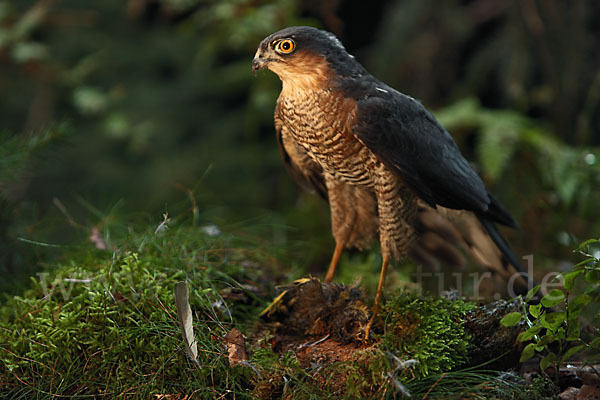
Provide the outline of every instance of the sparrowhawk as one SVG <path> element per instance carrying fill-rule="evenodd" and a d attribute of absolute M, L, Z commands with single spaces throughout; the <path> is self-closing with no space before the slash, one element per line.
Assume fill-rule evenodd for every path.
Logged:
<path fill-rule="evenodd" d="M 336 245 L 326 278 L 330 282 L 344 247 L 366 248 L 378 236 L 383 260 L 374 305 L 374 317 L 378 311 L 387 269 L 391 258 L 400 258 L 409 255 L 426 260 L 434 252 L 453 254 L 444 243 L 462 240 L 483 263 L 494 269 L 512 266 L 522 271 L 519 261 L 496 228 L 495 223 L 513 227 L 517 226 L 512 217 L 488 190 L 479 176 L 461 153 L 451 136 L 421 103 L 376 79 L 350 54 L 333 34 L 315 28 L 299 26 L 286 28 L 267 37 L 261 42 L 252 63 L 253 71 L 268 68 L 280 77 L 283 86 L 273 115 L 280 150 L 289 172 L 301 185 L 310 187 L 328 200 L 331 210 L 332 230 Z M 439 232 L 440 243 L 430 243 L 426 236 L 432 232 Z M 370 323 L 364 335 L 368 339 Z"/>

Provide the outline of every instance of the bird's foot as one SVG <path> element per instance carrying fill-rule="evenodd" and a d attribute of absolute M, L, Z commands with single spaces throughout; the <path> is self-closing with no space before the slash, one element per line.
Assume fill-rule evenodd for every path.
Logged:
<path fill-rule="evenodd" d="M 383 259 L 379 282 L 378 284 L 371 317 L 366 326 L 364 332 L 363 342 L 367 342 L 370 340 L 370 336 L 373 325 L 375 321 L 378 317 L 380 312 L 380 306 L 382 299 L 383 288 L 388 267 L 389 263 L 389 255 L 384 254 Z"/>
<path fill-rule="evenodd" d="M 375 321 L 378 316 L 378 313 L 374 312 L 373 313 L 371 317 L 367 323 L 364 329 L 364 334 L 362 338 L 362 342 L 365 343 L 369 343 L 371 339 L 371 333 L 373 325 Z"/>
<path fill-rule="evenodd" d="M 370 334 L 371 328 L 373 321 L 373 319 L 370 319 L 365 328 L 363 340 L 363 342 L 367 343 L 368 342 L 370 338 Z"/>

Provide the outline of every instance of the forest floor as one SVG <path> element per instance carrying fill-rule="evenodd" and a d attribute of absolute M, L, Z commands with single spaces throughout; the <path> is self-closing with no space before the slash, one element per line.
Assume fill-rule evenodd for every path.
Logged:
<path fill-rule="evenodd" d="M 290 275 L 269 243 L 200 229 L 184 221 L 174 221 L 168 229 L 149 229 L 129 233 L 123 241 L 106 242 L 97 236 L 88 245 L 71 252 L 33 277 L 28 290 L 3 302 L 0 312 L 1 394 L 6 398 L 146 398 L 168 399 L 213 398 L 307 399 L 316 398 L 397 398 L 410 395 L 416 398 L 538 399 L 555 398 L 570 399 L 598 397 L 598 366 L 582 365 L 568 369 L 565 362 L 557 379 L 539 370 L 539 357 L 524 367 L 518 362 L 524 344 L 517 341 L 517 335 L 526 329 L 524 321 L 506 327 L 500 322 L 505 316 L 523 309 L 519 300 L 477 304 L 459 299 L 425 297 L 413 291 L 390 291 L 370 338 L 364 339 L 364 328 L 371 315 L 368 299 L 358 285 L 324 284 L 313 278 L 299 279 L 282 287 L 275 284 L 289 282 Z M 174 294 L 175 283 L 184 281 L 188 287 L 197 355 L 191 354 L 182 336 Z"/>

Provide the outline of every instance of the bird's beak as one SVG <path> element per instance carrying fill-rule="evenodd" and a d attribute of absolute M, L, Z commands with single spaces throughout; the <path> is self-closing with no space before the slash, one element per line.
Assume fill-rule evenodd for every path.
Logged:
<path fill-rule="evenodd" d="M 252 64 L 252 71 L 255 76 L 257 71 L 266 68 L 267 64 L 268 64 L 268 60 L 262 57 L 262 55 L 260 49 L 258 49 L 253 59 Z"/>
<path fill-rule="evenodd" d="M 257 58 L 255 57 L 252 62 L 252 71 L 255 76 L 256 74 L 257 71 L 265 68 L 265 62 L 259 58 Z"/>

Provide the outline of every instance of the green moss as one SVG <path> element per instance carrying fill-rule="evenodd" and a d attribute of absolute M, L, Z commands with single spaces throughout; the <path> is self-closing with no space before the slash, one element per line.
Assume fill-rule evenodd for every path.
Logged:
<path fill-rule="evenodd" d="M 54 266 L 32 280 L 30 289 L 21 296 L 10 299 L 0 309 L 0 368 L 1 396 L 17 399 L 67 397 L 73 398 L 97 395 L 145 399 L 157 394 L 194 394 L 195 398 L 213 398 L 227 394 L 236 398 L 287 399 L 354 398 L 389 398 L 395 396 L 400 383 L 414 394 L 427 394 L 431 398 L 459 393 L 478 393 L 508 386 L 497 375 L 458 370 L 466 360 L 469 340 L 462 325 L 463 316 L 473 305 L 459 300 L 423 299 L 414 294 L 401 292 L 390 295 L 382 314 L 386 327 L 380 342 L 369 348 L 360 349 L 344 359 L 349 361 L 303 365 L 292 351 L 277 355 L 262 339 L 264 327 L 257 324 L 257 315 L 273 296 L 273 276 L 278 267 L 273 250 L 256 241 L 247 242 L 228 235 L 211 236 L 194 227 L 172 224 L 171 228 L 157 233 L 153 230 L 129 235 L 117 251 L 103 252 L 89 247 L 70 257 L 70 261 Z M 176 315 L 172 286 L 179 280 L 188 281 L 199 353 L 199 367 L 186 358 Z M 234 326 L 249 335 L 250 365 L 230 367 L 223 337 Z M 398 360 L 418 360 L 410 368 L 398 368 Z"/>
<path fill-rule="evenodd" d="M 469 340 L 462 325 L 462 318 L 467 311 L 475 307 L 472 303 L 461 301 L 450 301 L 438 298 L 423 299 L 411 292 L 397 292 L 384 306 L 383 313 L 385 331 L 381 341 L 374 347 L 358 352 L 352 362 L 341 363 L 331 368 L 331 381 L 338 382 L 338 396 L 345 398 L 391 398 L 400 390 L 400 386 L 408 390 L 411 382 L 417 382 L 426 377 L 450 371 L 459 367 L 467 360 Z M 399 361 L 417 360 L 417 363 L 405 368 L 400 367 Z M 339 382 L 344 382 L 340 391 Z M 416 389 L 419 393 L 419 388 L 413 386 L 411 390 Z"/>
<path fill-rule="evenodd" d="M 469 341 L 462 324 L 464 314 L 475 307 L 474 304 L 458 300 L 451 301 L 440 298 L 423 299 L 409 293 L 399 293 L 386 303 L 384 308 L 385 318 L 385 333 L 382 345 L 385 350 L 390 352 L 400 359 L 405 360 L 413 359 L 417 361 L 408 376 L 412 374 L 418 378 L 458 368 L 467 360 Z"/>
<path fill-rule="evenodd" d="M 277 354 L 269 347 L 259 347 L 253 352 L 250 362 L 255 366 L 256 370 L 253 381 L 252 397 L 260 400 L 287 398 L 285 399 L 305 400 L 314 399 L 333 398 L 334 392 L 321 381 L 322 374 L 317 371 L 305 370 L 300 363 L 293 351 L 288 351 L 283 354 Z"/>
<path fill-rule="evenodd" d="M 390 365 L 383 352 L 379 348 L 376 347 L 358 352 L 356 359 L 352 362 L 341 363 L 335 367 L 332 381 L 337 382 L 340 398 L 352 399 L 382 398 L 382 394 L 386 392 L 390 389 L 390 381 L 387 374 L 390 370 Z"/>
<path fill-rule="evenodd" d="M 244 330 L 244 321 L 252 318 L 263 305 L 250 290 L 246 290 L 240 282 L 248 284 L 248 268 L 242 264 L 257 264 L 263 260 L 258 250 L 237 251 L 221 248 L 221 238 L 211 238 L 198 230 L 185 227 L 156 235 L 152 232 L 131 238 L 130 247 L 138 251 L 122 250 L 113 254 L 90 250 L 94 257 L 79 257 L 85 261 L 56 266 L 52 271 L 32 279 L 31 288 L 21 296 L 10 299 L 0 310 L 0 379 L 4 384 L 2 393 L 12 398 L 51 397 L 55 395 L 109 394 L 111 398 L 128 392 L 132 398 L 148 398 L 154 394 L 195 392 L 200 398 L 227 391 L 248 397 L 251 371 L 241 368 L 231 371 L 221 337 L 235 324 Z M 199 368 L 187 360 L 182 351 L 182 343 L 173 297 L 173 284 L 180 280 L 188 280 L 190 288 L 190 301 L 195 314 L 195 328 L 198 341 Z M 244 297 L 243 304 L 234 305 L 220 294 L 233 290 Z M 258 271 L 252 271 L 254 282 L 262 276 Z"/>

